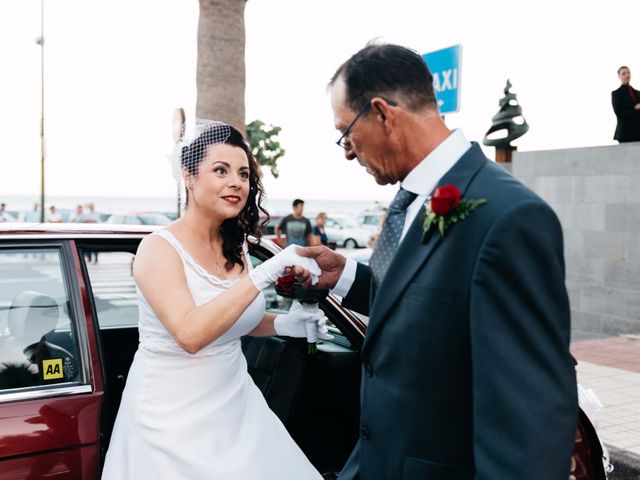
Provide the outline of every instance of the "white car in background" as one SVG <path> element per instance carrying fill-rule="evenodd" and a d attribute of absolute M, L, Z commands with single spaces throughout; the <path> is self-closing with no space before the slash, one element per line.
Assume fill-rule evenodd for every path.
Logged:
<path fill-rule="evenodd" d="M 357 248 L 366 247 L 371 236 L 371 232 L 359 225 L 357 221 L 351 216 L 343 214 L 328 214 L 325 226 L 325 231 L 327 236 L 328 242 L 335 242 L 336 246 L 340 248 Z"/>
<path fill-rule="evenodd" d="M 131 212 L 119 214 L 121 213 L 112 214 L 106 221 L 106 223 L 113 224 L 122 224 L 145 225 L 158 225 L 162 226 L 170 224 L 172 220 L 160 212 Z"/>
<path fill-rule="evenodd" d="M 381 210 L 377 210 L 375 211 L 367 211 L 361 213 L 355 217 L 356 221 L 364 228 L 368 229 L 371 233 L 379 233 L 381 229 L 381 225 L 382 219 L 385 216 L 386 212 Z"/>

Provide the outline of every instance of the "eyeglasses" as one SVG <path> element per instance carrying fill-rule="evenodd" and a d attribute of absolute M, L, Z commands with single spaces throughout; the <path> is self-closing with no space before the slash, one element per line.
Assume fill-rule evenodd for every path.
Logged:
<path fill-rule="evenodd" d="M 336 144 L 346 150 L 350 147 L 350 143 L 347 138 L 351 130 L 359 118 L 370 108 L 371 104 L 371 100 L 368 100 L 363 106 L 356 115 L 343 132 L 341 136 L 337 141 Z"/>
<path fill-rule="evenodd" d="M 351 144 L 347 137 L 359 118 L 371 107 L 371 103 L 372 99 L 371 99 L 365 103 L 357 113 L 356 115 L 343 132 L 340 138 L 336 142 L 336 144 L 346 150 L 348 150 L 351 146 Z M 390 106 L 397 106 L 396 102 L 389 100 L 383 97 L 379 97 L 384 99 Z"/>

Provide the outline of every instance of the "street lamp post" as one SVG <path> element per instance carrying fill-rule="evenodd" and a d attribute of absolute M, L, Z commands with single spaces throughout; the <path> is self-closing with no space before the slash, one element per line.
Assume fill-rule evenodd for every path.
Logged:
<path fill-rule="evenodd" d="M 40 192 L 40 222 L 44 224 L 45 218 L 45 148 L 44 113 L 44 33 L 44 0 L 41 0 L 41 33 L 36 42 L 41 48 L 41 108 L 40 127 L 41 149 L 41 162 L 40 181 L 41 185 Z"/>

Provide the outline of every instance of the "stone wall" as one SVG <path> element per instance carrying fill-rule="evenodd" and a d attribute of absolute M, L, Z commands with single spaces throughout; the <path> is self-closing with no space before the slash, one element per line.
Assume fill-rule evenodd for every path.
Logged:
<path fill-rule="evenodd" d="M 571 304 L 574 330 L 596 334 L 640 334 L 640 142 L 612 146 L 529 152 L 514 152 L 511 168 L 512 174 L 535 191 L 552 206 L 562 223 L 564 234 L 567 283 Z"/>

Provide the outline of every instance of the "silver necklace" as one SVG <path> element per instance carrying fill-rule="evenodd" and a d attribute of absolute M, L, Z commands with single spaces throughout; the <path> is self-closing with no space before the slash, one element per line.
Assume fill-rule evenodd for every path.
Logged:
<path fill-rule="evenodd" d="M 218 275 L 222 274 L 222 270 L 218 262 L 220 258 L 220 254 L 218 250 L 217 256 L 215 260 L 215 268 Z"/>

